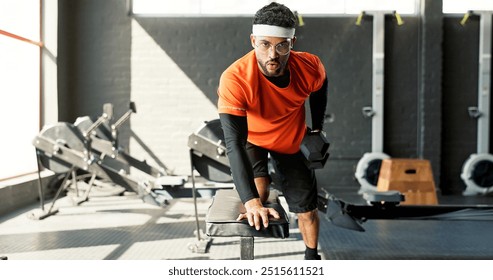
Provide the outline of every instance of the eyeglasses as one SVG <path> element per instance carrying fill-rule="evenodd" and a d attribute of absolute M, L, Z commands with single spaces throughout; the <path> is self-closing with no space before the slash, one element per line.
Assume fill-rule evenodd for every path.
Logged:
<path fill-rule="evenodd" d="M 275 44 L 275 49 L 278 54 L 283 56 L 288 54 L 290 52 L 291 48 L 291 40 L 289 39 L 276 45 Z M 261 40 L 260 43 L 255 45 L 258 49 L 258 51 L 262 52 L 263 53 L 268 53 L 270 49 L 271 49 L 273 45 L 270 42 Z"/>

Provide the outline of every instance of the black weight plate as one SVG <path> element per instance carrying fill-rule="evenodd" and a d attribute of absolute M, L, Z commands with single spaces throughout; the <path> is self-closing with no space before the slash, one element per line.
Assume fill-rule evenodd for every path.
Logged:
<path fill-rule="evenodd" d="M 381 159 L 374 159 L 376 160 L 371 160 L 368 164 L 368 166 L 365 172 L 364 178 L 372 185 L 377 186 L 379 175 L 381 165 L 382 161 Z"/>
<path fill-rule="evenodd" d="M 200 174 L 203 177 L 208 180 L 215 182 L 221 182 L 225 183 L 228 182 L 232 182 L 231 172 L 229 167 L 222 164 L 218 162 L 213 160 L 206 156 L 199 156 L 192 153 L 192 159 L 194 167 Z"/>
<path fill-rule="evenodd" d="M 487 188 L 493 186 L 493 162 L 488 160 L 481 160 L 474 165 L 473 170 L 471 176 L 471 178 L 478 186 Z"/>

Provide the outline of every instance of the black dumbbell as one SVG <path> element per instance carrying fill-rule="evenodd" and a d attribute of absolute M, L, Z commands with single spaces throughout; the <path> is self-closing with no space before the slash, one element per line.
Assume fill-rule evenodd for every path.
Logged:
<path fill-rule="evenodd" d="M 305 136 L 301 144 L 300 149 L 305 158 L 305 162 L 309 168 L 314 169 L 318 169 L 323 168 L 329 156 L 328 150 L 330 145 L 323 132 L 318 131 L 316 132 L 308 132 Z"/>

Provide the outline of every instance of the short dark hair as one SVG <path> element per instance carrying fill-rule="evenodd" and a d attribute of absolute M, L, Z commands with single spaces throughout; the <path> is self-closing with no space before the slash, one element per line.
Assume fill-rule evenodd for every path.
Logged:
<path fill-rule="evenodd" d="M 297 23 L 296 18 L 292 11 L 287 7 L 285 5 L 273 2 L 259 9 L 254 16 L 253 20 L 253 24 L 262 24 L 271 25 L 289 28 L 295 28 Z"/>

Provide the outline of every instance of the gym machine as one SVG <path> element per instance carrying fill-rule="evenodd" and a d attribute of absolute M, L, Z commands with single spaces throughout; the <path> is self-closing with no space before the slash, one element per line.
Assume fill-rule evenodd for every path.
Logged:
<path fill-rule="evenodd" d="M 230 169 L 229 161 L 226 154 L 226 149 L 224 141 L 224 136 L 219 118 L 214 120 L 207 121 L 195 132 L 190 135 L 188 141 L 188 146 L 190 150 L 191 176 L 193 197 L 195 210 L 196 230 L 194 233 L 197 238 L 197 242 L 188 244 L 189 251 L 199 253 L 206 253 L 211 244 L 212 239 L 206 235 L 200 227 L 198 216 L 197 203 L 197 190 L 195 172 L 196 171 L 206 180 L 218 183 L 223 183 L 217 188 L 223 188 L 230 189 L 234 187 Z"/>
<path fill-rule="evenodd" d="M 479 38 L 478 81 L 478 107 L 468 107 L 469 116 L 477 120 L 477 152 L 469 157 L 463 165 L 462 172 L 460 176 L 466 185 L 463 195 L 474 195 L 491 193 L 493 190 L 493 155 L 489 153 L 490 122 L 491 70 L 491 57 L 492 15 L 493 11 L 485 11 L 477 13 L 480 17 Z M 472 11 L 465 14 L 461 22 L 462 25 L 466 24 L 469 17 L 473 13 Z"/>
<path fill-rule="evenodd" d="M 398 191 L 386 191 L 384 192 L 367 192 L 362 195 L 368 204 L 360 205 L 346 202 L 328 193 L 324 195 L 319 194 L 318 201 L 318 210 L 326 214 L 325 218 L 335 225 L 347 229 L 364 232 L 365 230 L 361 225 L 369 219 L 380 220 L 390 219 L 399 220 L 462 220 L 493 221 L 493 205 L 400 205 L 400 202 L 405 201 L 405 196 Z"/>
<path fill-rule="evenodd" d="M 396 17 L 398 25 L 404 24 L 401 18 L 395 11 L 365 11 L 360 14 L 355 25 L 360 25 L 363 18 L 368 14 L 373 16 L 373 36 L 372 59 L 372 107 L 362 107 L 363 117 L 372 119 L 372 135 L 371 133 L 372 144 L 371 153 L 365 153 L 359 161 L 356 168 L 355 177 L 361 186 L 359 193 L 361 194 L 368 191 L 376 191 L 376 188 L 380 167 L 382 160 L 389 158 L 389 156 L 383 152 L 383 136 L 384 106 L 384 69 L 385 53 L 384 49 L 385 43 L 384 37 L 385 31 L 385 16 L 391 14 Z"/>
<path fill-rule="evenodd" d="M 174 173 L 164 165 L 158 168 L 150 165 L 131 156 L 119 145 L 118 140 L 119 129 L 130 117 L 132 113 L 136 113 L 136 107 L 134 102 L 130 102 L 128 111 L 113 124 L 112 123 L 109 130 L 104 124 L 99 126 L 92 133 L 90 142 L 93 152 L 98 154 L 99 156 L 108 161 L 114 161 L 115 166 L 121 165 L 125 167 L 134 168 L 142 173 L 139 175 L 149 177 L 149 179 L 157 181 L 155 184 L 162 185 L 177 186 L 182 185 L 186 179 L 185 177 L 175 176 L 170 176 Z M 88 131 L 94 123 L 89 116 L 86 116 L 77 118 L 74 124 L 80 131 Z M 124 170 L 120 170 L 120 172 L 127 172 Z"/>
<path fill-rule="evenodd" d="M 75 203 L 79 204 L 88 200 L 90 190 L 98 180 L 108 181 L 137 194 L 146 202 L 154 205 L 165 206 L 172 197 L 165 189 L 165 187 L 176 187 L 184 185 L 186 178 L 182 176 L 174 176 L 165 169 L 154 167 L 129 155 L 118 144 L 118 129 L 124 122 L 128 120 L 131 114 L 136 112 L 135 105 L 132 101 L 129 110 L 111 126 L 111 133 L 105 128 L 105 124 L 113 119 L 113 104 L 103 104 L 103 114 L 94 122 L 88 117 L 79 118 L 75 124 L 64 122 L 45 126 L 33 141 L 38 161 L 38 184 L 40 195 L 41 213 L 35 211 L 31 213 L 30 218 L 37 219 L 43 219 L 58 212 L 54 205 L 62 191 L 66 190 L 70 182 L 77 188 L 78 172 L 90 177 L 89 185 L 82 198 Z M 66 174 L 47 212 L 44 207 L 43 189 L 40 178 L 41 165 L 57 174 Z M 132 168 L 142 172 L 138 176 L 130 172 Z"/>

